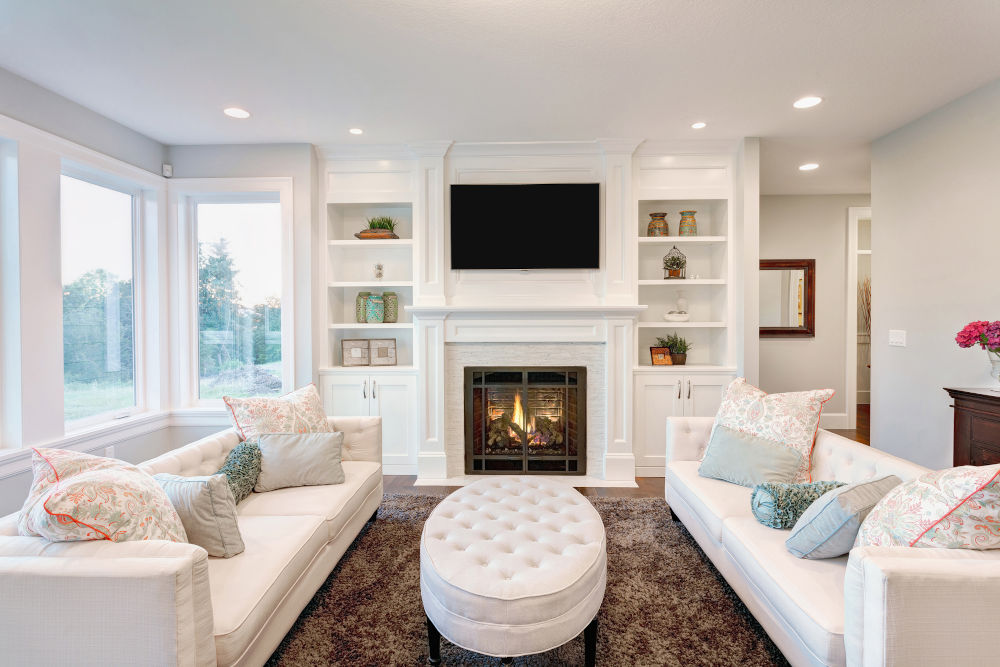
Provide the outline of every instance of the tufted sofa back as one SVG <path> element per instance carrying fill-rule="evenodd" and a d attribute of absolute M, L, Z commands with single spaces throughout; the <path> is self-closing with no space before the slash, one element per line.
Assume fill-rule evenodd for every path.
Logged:
<path fill-rule="evenodd" d="M 219 470 L 231 450 L 240 442 L 239 437 L 234 429 L 230 428 L 168 452 L 138 465 L 141 469 L 149 474 L 166 473 L 184 476 L 211 475 Z M 333 430 L 344 432 L 343 461 L 370 461 L 381 463 L 381 417 L 338 417 L 328 418 Z"/>
<path fill-rule="evenodd" d="M 818 432 L 811 459 L 811 472 L 813 480 L 833 480 L 851 483 L 888 475 L 897 475 L 902 481 L 907 481 L 929 471 L 921 466 L 822 429 Z"/>

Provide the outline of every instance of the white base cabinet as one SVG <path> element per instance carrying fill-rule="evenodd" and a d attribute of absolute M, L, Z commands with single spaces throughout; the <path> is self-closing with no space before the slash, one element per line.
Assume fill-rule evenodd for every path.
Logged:
<path fill-rule="evenodd" d="M 329 416 L 382 416 L 382 441 L 384 474 L 416 474 L 418 447 L 417 399 L 416 390 L 416 372 L 369 372 L 365 370 L 347 372 L 337 371 L 320 371 L 320 390 L 325 410 Z"/>
<path fill-rule="evenodd" d="M 633 446 L 636 463 L 636 476 L 664 476 L 665 462 L 666 417 L 674 416 L 698 416 L 713 417 L 718 410 L 725 390 L 735 376 L 718 374 L 682 374 L 658 372 L 654 373 L 635 373 L 634 412 L 634 433 Z"/>

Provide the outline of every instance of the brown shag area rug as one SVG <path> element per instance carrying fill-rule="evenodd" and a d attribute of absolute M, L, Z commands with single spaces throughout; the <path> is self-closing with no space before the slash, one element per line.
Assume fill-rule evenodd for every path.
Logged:
<path fill-rule="evenodd" d="M 785 659 L 680 523 L 670 522 L 667 505 L 662 498 L 593 498 L 588 498 L 603 517 L 607 533 L 608 579 L 606 596 L 599 614 L 598 665 L 660 666 L 671 665 L 787 665 Z M 385 495 L 376 522 L 365 528 L 270 659 L 268 665 L 427 665 L 427 641 L 419 585 L 419 540 L 424 520 L 443 496 L 403 495 Z M 543 654 L 515 658 L 515 666 L 584 665 L 584 647 L 582 635 L 567 644 Z M 468 652 L 442 639 L 441 650 L 444 665 L 497 665 L 500 659 Z"/>

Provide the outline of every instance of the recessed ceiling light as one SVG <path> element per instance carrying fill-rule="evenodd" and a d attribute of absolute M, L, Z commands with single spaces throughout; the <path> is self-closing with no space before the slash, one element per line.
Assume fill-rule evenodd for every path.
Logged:
<path fill-rule="evenodd" d="M 799 170 L 804 171 L 811 171 L 817 169 L 820 165 L 817 163 L 806 163 L 799 166 Z"/>
<path fill-rule="evenodd" d="M 354 135 L 359 135 L 363 134 L 363 130 L 360 128 L 351 128 L 350 127 L 349 132 Z"/>
<path fill-rule="evenodd" d="M 223 110 L 224 114 L 230 117 L 238 119 L 244 119 L 249 118 L 251 114 L 247 110 L 237 107 L 228 107 Z"/>
<path fill-rule="evenodd" d="M 699 122 L 692 123 L 691 128 L 696 129 L 701 129 L 705 128 L 707 124 L 704 122 L 699 121 Z"/>
<path fill-rule="evenodd" d="M 823 101 L 821 97 L 815 96 L 806 96 L 796 100 L 793 104 L 793 106 L 798 109 L 804 109 L 813 107 L 819 104 Z"/>

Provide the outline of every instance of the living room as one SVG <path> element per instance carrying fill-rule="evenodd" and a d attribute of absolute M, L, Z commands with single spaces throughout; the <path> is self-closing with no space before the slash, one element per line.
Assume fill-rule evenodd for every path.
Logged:
<path fill-rule="evenodd" d="M 0 585 L 0 643 L 8 664 L 196 664 L 843 665 L 990 664 L 1000 572 L 1000 288 L 989 279 L 1000 237 L 994 188 L 1000 172 L 1000 8 L 994 2 L 692 3 L 688 2 L 396 3 L 19 3 L 0 0 Z"/>

